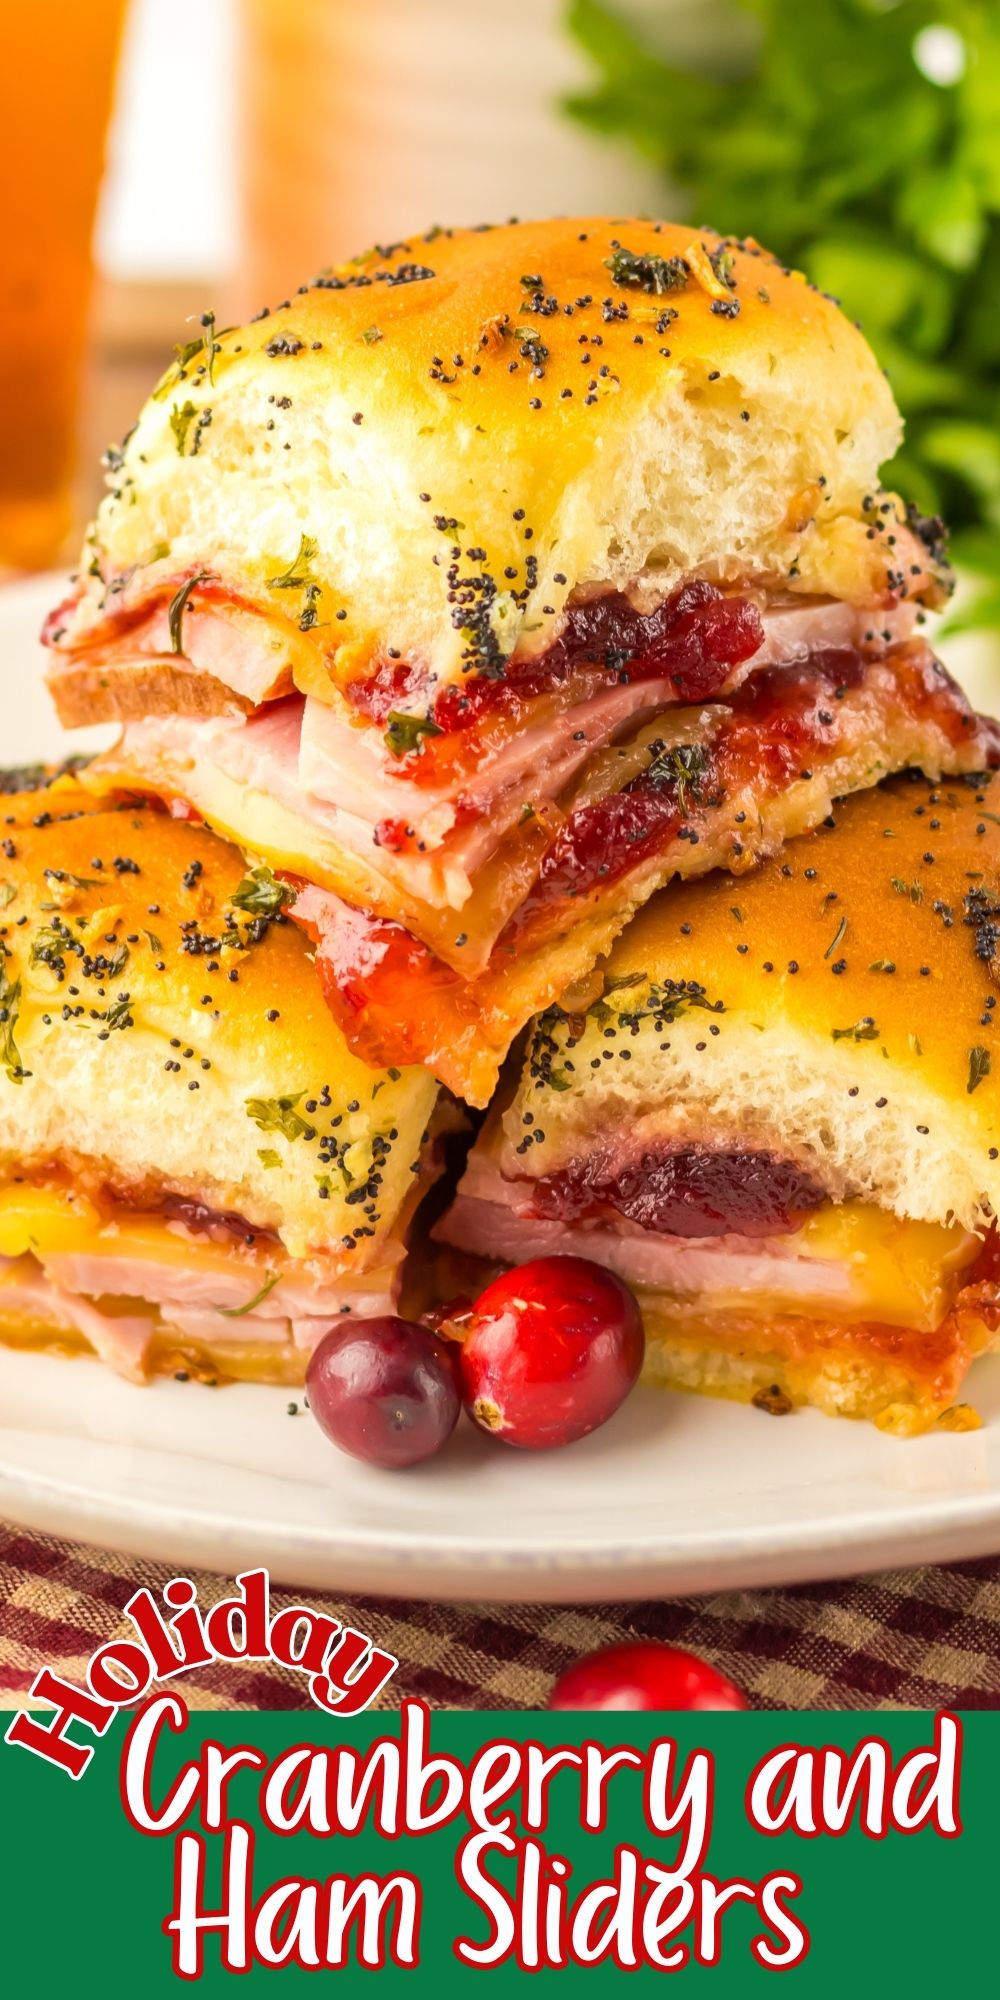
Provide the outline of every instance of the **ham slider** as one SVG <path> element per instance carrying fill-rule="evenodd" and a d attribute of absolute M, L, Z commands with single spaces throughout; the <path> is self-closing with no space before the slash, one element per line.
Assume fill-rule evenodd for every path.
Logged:
<path fill-rule="evenodd" d="M 349 1051 L 324 1002 L 305 937 L 285 916 L 286 891 L 212 834 L 146 808 L 101 803 L 70 777 L 43 790 L 0 795 L 0 1342 L 23 1347 L 91 1350 L 133 1381 L 162 1371 L 299 1383 L 312 1348 L 339 1314 L 391 1311 L 403 1258 L 405 1225 L 434 1162 L 435 1083 L 426 1071 L 373 1071 Z"/>
<path fill-rule="evenodd" d="M 581 1254 L 613 1269 L 634 1288 L 645 1316 L 649 1380 L 753 1401 L 778 1414 L 804 1402 L 902 1434 L 976 1423 L 960 1396 L 970 1361 L 999 1342 L 1000 1284 L 996 1216 L 1000 1198 L 1000 1052 L 1000 778 L 935 784 L 915 775 L 896 778 L 839 806 L 828 822 L 740 883 L 721 873 L 654 898 L 615 946 L 599 997 L 577 1014 L 554 1007 L 535 1023 L 518 1083 L 481 1135 L 442 1233 L 463 1248 L 518 1263 L 547 1252 Z"/>
<path fill-rule="evenodd" d="M 329 1000 L 351 1045 L 375 1064 L 422 1062 L 471 1102 L 486 1103 L 509 1045 L 523 1022 L 590 970 L 632 914 L 666 880 L 723 864 L 739 872 L 825 818 L 832 799 L 912 763 L 938 775 L 983 767 L 994 745 L 917 630 L 948 590 L 939 524 L 919 519 L 877 481 L 900 440 L 899 413 L 870 349 L 832 302 L 758 248 L 678 226 L 630 220 L 553 222 L 428 233 L 319 274 L 287 303 L 246 327 L 218 330 L 209 315 L 159 383 L 119 452 L 72 597 L 49 619 L 50 686 L 64 724 L 121 718 L 124 735 L 88 782 L 137 786 L 204 820 L 300 890 L 292 913 L 314 939 Z"/>

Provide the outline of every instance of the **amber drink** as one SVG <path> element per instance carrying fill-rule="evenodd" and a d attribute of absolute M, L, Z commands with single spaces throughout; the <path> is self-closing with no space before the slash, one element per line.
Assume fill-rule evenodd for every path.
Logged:
<path fill-rule="evenodd" d="M 77 413 L 92 274 L 92 236 L 125 0 L 0 0 L 4 52 L 0 72 L 0 427 L 0 572 L 43 566 L 57 558 L 71 525 L 71 493 Z"/>

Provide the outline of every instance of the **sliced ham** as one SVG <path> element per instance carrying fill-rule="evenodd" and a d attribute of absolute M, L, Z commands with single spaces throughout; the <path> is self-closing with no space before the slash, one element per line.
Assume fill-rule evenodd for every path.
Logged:
<path fill-rule="evenodd" d="M 436 1238 L 476 1255 L 517 1263 L 543 1256 L 578 1253 L 606 1267 L 633 1286 L 677 1302 L 694 1302 L 705 1312 L 732 1310 L 750 1297 L 765 1301 L 774 1311 L 856 1317 L 871 1309 L 864 1257 L 817 1253 L 807 1227 L 765 1236 L 731 1233 L 702 1237 L 658 1233 L 618 1213 L 571 1221 L 536 1216 L 531 1179 L 505 1179 L 483 1141 L 471 1154 L 454 1203 L 433 1231 Z M 953 1275 L 971 1263 L 980 1245 L 976 1236 L 957 1230 L 947 1255 L 947 1272 Z"/>
<path fill-rule="evenodd" d="M 236 694 L 223 682 L 184 659 L 133 655 L 117 660 L 96 660 L 86 657 L 54 661 L 45 676 L 60 722 L 66 727 L 86 726 L 102 719 L 125 720 L 160 713 L 198 717 L 245 713 L 253 706 L 246 698 Z"/>
<path fill-rule="evenodd" d="M 225 713 L 231 706 L 225 692 L 253 705 L 281 697 L 295 685 L 297 661 L 316 658 L 317 642 L 276 609 L 260 605 L 210 569 L 172 572 L 162 559 L 115 579 L 108 589 L 97 579 L 86 579 L 48 618 L 41 637 L 54 655 L 49 678 L 61 719 L 69 725 L 178 712 L 179 701 L 188 701 L 187 713 Z M 760 666 L 802 658 L 810 648 L 897 641 L 912 632 L 916 608 L 911 601 L 875 611 L 832 600 L 797 599 L 791 593 L 785 601 L 760 598 L 759 609 L 765 632 L 763 647 L 732 672 L 717 692 L 730 692 Z M 635 588 L 646 613 L 654 610 L 661 594 L 640 578 Z M 170 618 L 178 596 L 186 591 L 180 613 Z M 315 783 L 316 771 L 305 781 L 327 796 Z M 122 668 L 135 672 L 132 686 Z"/>
<path fill-rule="evenodd" d="M 308 1357 L 341 1314 L 326 1317 L 306 1316 L 275 1318 L 259 1313 L 245 1315 L 234 1321 L 221 1321 L 212 1312 L 174 1307 L 164 1310 L 163 1318 L 170 1331 L 199 1349 L 224 1357 L 226 1344 L 289 1348 Z M 393 1312 L 392 1301 L 387 1291 L 380 1297 L 367 1296 L 361 1301 L 353 1316 L 364 1317 Z"/>
<path fill-rule="evenodd" d="M 46 1255 L 44 1267 L 57 1286 L 75 1294 L 137 1298 L 166 1309 L 177 1307 L 221 1311 L 245 1308 L 259 1293 L 265 1279 L 259 1267 L 247 1271 L 215 1272 L 145 1258 L 73 1252 Z M 287 1320 L 291 1315 L 336 1317 L 341 1312 L 364 1310 L 370 1292 L 361 1285 L 320 1283 L 293 1270 L 284 1274 L 255 1309 L 257 1318 Z"/>
<path fill-rule="evenodd" d="M 576 1221 L 570 1230 L 565 1222 L 537 1219 L 505 1203 L 461 1194 L 435 1233 L 439 1238 L 476 1254 L 518 1263 L 541 1256 L 577 1254 L 598 1262 L 634 1286 L 665 1292 L 679 1299 L 697 1299 L 708 1309 L 740 1292 L 779 1291 L 791 1307 L 821 1299 L 830 1306 L 850 1304 L 854 1291 L 853 1274 L 843 1264 L 795 1255 L 795 1238 L 750 1239 L 737 1237 L 683 1238 L 662 1237 L 631 1228 Z"/>
<path fill-rule="evenodd" d="M 217 580 L 196 571 L 161 582 L 145 599 L 136 600 L 133 588 L 118 592 L 98 615 L 88 597 L 66 601 L 48 620 L 41 636 L 53 655 L 47 678 L 62 721 L 71 725 L 177 711 L 178 697 L 189 700 L 188 713 L 230 712 L 235 704 L 254 706 L 286 694 L 293 686 L 293 662 L 299 650 L 296 636 L 285 622 L 240 599 Z M 171 607 L 188 585 L 189 589 L 171 630 Z"/>
<path fill-rule="evenodd" d="M 312 699 L 306 701 L 302 727 L 299 767 L 303 786 L 313 797 L 336 803 L 373 823 L 418 809 L 421 838 L 436 846 L 455 825 L 458 806 L 497 818 L 497 807 L 505 804 L 514 817 L 528 796 L 536 803 L 560 790 L 598 747 L 631 720 L 668 705 L 677 698 L 669 679 L 606 687 L 568 709 L 540 695 L 531 708 L 541 716 L 505 733 L 496 751 L 471 776 L 460 773 L 441 785 L 411 785 L 408 773 L 386 748 L 382 729 L 347 720 L 343 712 Z"/>
<path fill-rule="evenodd" d="M 729 687 L 764 667 L 795 664 L 806 659 L 813 650 L 876 650 L 908 640 L 915 628 L 918 606 L 909 600 L 887 608 L 862 608 L 834 599 L 806 600 L 790 597 L 785 601 L 765 604 L 760 613 L 764 629 L 764 643 L 737 672 Z"/>
<path fill-rule="evenodd" d="M 39 1320 L 44 1326 L 79 1334 L 102 1360 L 131 1381 L 144 1381 L 144 1357 L 156 1325 L 155 1314 L 112 1315 L 101 1311 L 90 1300 L 67 1291 L 50 1281 L 29 1256 L 19 1259 L 0 1259 L 0 1315 L 21 1314 L 28 1320 Z"/>
<path fill-rule="evenodd" d="M 396 1284 L 389 1270 L 373 1273 L 370 1286 L 321 1287 L 291 1276 L 250 1311 L 229 1318 L 221 1308 L 247 1305 L 261 1288 L 257 1280 L 216 1278 L 147 1260 L 64 1254 L 48 1258 L 46 1271 L 31 1257 L 0 1259 L 0 1319 L 15 1313 L 52 1330 L 78 1334 L 101 1360 L 132 1382 L 146 1381 L 149 1346 L 157 1334 L 173 1335 L 213 1354 L 232 1344 L 291 1347 L 308 1355 L 340 1315 L 370 1316 L 393 1311 Z M 119 1298 L 142 1303 L 144 1310 L 109 1311 L 108 1301 Z"/>
<path fill-rule="evenodd" d="M 153 784 L 205 810 L 213 769 L 230 782 L 266 796 L 412 898 L 436 910 L 461 910 L 472 895 L 476 877 L 529 806 L 535 816 L 546 813 L 591 760 L 628 729 L 676 704 L 676 691 L 667 678 L 599 688 L 574 707 L 553 696 L 539 696 L 523 726 L 499 731 L 494 750 L 472 774 L 458 770 L 429 785 L 387 748 L 383 726 L 365 722 L 344 704 L 297 697 L 270 704 L 251 715 L 158 715 L 129 725 L 110 766 L 143 775 Z M 758 669 L 802 661 L 813 650 L 881 646 L 907 635 L 916 613 L 908 603 L 875 615 L 836 601 L 798 604 L 791 600 L 763 611 L 764 644 L 730 679 L 733 686 Z M 382 830 L 387 824 L 413 826 L 414 836 L 399 853 L 387 845 Z"/>

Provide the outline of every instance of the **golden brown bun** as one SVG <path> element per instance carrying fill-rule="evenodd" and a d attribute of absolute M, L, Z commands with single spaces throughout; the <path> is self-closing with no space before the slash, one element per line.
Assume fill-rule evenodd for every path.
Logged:
<path fill-rule="evenodd" d="M 274 1230 L 292 1257 L 333 1256 L 345 1270 L 363 1272 L 380 1261 L 408 1198 L 438 1088 L 424 1071 L 376 1072 L 349 1052 L 324 1000 L 307 941 L 283 916 L 267 922 L 268 884 L 250 881 L 242 857 L 206 830 L 145 807 L 99 804 L 71 778 L 48 789 L 0 799 L 0 1177 L 45 1177 L 61 1168 L 80 1183 L 149 1207 L 166 1191 L 245 1218 L 254 1228 Z"/>
<path fill-rule="evenodd" d="M 621 1145 L 685 1144 L 760 1150 L 800 1162 L 836 1200 L 860 1197 L 916 1219 L 982 1229 L 1000 1206 L 1000 1056 L 995 1043 L 1000 994 L 1000 775 L 981 782 L 898 777 L 839 804 L 827 824 L 739 881 L 723 873 L 674 887 L 645 905 L 609 958 L 605 996 L 588 1017 L 543 1016 L 506 1128 L 502 1171 L 543 1175 L 620 1134 Z M 546 1134 L 523 1161 L 516 1152 L 527 1110 Z"/>
<path fill-rule="evenodd" d="M 324 273 L 282 307 L 243 328 L 207 331 L 160 381 L 120 454 L 82 563 L 85 596 L 56 643 L 71 651 L 154 596 L 204 572 L 273 619 L 297 685 L 322 696 L 365 671 L 388 647 L 445 678 L 547 645 L 573 592 L 623 587 L 644 574 L 660 595 L 690 573 L 872 604 L 903 594 L 935 597 L 926 550 L 903 524 L 900 504 L 879 497 L 877 467 L 895 452 L 902 429 L 889 387 L 864 339 L 833 303 L 760 249 L 672 223 L 590 219 L 509 224 L 490 230 L 433 231 Z"/>

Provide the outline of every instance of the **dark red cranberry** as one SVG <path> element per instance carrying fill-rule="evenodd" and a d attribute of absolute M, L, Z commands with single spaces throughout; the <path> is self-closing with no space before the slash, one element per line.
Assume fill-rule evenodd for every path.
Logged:
<path fill-rule="evenodd" d="M 466 1408 L 477 1426 L 516 1448 L 537 1449 L 574 1442 L 604 1423 L 617 1409 L 636 1382 L 643 1361 L 644 1335 L 638 1307 L 623 1283 L 601 1267 L 574 1255 L 541 1258 L 507 1272 L 488 1286 L 477 1301 L 460 1354 L 462 1393 Z"/>
<path fill-rule="evenodd" d="M 749 1705 L 740 1691 L 711 1665 L 688 1651 L 663 1644 L 642 1642 L 609 1647 L 584 1657 L 558 1680 L 549 1699 L 550 1710 L 668 1711 L 745 1710 Z"/>
<path fill-rule="evenodd" d="M 799 1229 L 805 1216 L 828 1199 L 824 1188 L 795 1163 L 766 1153 L 689 1147 L 662 1153 L 648 1153 L 616 1169 L 592 1155 L 523 1185 L 531 1189 L 532 1211 L 539 1216 L 555 1220 L 596 1219 L 617 1212 L 651 1232 L 686 1237 L 714 1236 L 732 1233 L 748 1236 L 767 1236 Z"/>
<path fill-rule="evenodd" d="M 595 800 L 570 815 L 545 854 L 537 880 L 517 916 L 525 923 L 537 910 L 570 897 L 578 896 L 599 883 L 602 887 L 638 865 L 648 854 L 667 846 L 684 820 L 675 790 L 633 789 Z"/>
<path fill-rule="evenodd" d="M 344 1451 L 386 1469 L 404 1468 L 430 1458 L 445 1444 L 457 1421 L 460 1403 L 454 1367 L 447 1346 L 428 1329 L 396 1316 L 340 1321 L 320 1342 L 309 1361 L 307 1380 L 310 1409 L 325 1433 Z"/>

